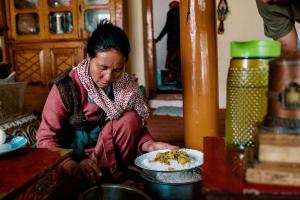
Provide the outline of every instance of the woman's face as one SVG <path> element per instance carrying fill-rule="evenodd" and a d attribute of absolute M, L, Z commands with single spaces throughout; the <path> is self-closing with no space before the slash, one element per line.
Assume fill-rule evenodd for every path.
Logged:
<path fill-rule="evenodd" d="M 121 77 L 124 71 L 125 67 L 126 60 L 124 55 L 118 51 L 114 49 L 112 49 L 105 52 L 100 52 L 95 55 L 97 56 L 93 58 L 89 58 L 90 62 L 90 69 L 91 77 L 98 87 L 105 89 L 107 86 Z"/>

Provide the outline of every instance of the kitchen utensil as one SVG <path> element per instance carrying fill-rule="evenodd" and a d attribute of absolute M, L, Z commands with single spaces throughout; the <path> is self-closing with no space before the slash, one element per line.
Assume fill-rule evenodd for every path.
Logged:
<path fill-rule="evenodd" d="M 144 183 L 144 190 L 152 199 L 159 200 L 194 200 L 201 199 L 201 188 L 202 176 L 199 168 L 194 168 L 190 170 L 181 171 L 173 172 L 160 172 L 147 170 L 138 168 L 133 166 L 129 166 L 129 169 L 139 173 Z M 190 181 L 188 177 L 181 180 L 174 180 L 174 178 L 183 177 L 177 175 L 180 174 L 186 175 L 189 173 L 196 173 L 198 177 L 190 177 Z"/>
<path fill-rule="evenodd" d="M 15 136 L 17 137 L 14 137 L 9 141 L 5 143 L 0 145 L 0 155 L 8 153 L 16 150 L 23 147 L 27 144 L 27 139 L 25 137 L 19 136 Z"/>
<path fill-rule="evenodd" d="M 65 13 L 61 12 L 56 12 L 50 15 L 50 31 L 54 33 L 60 34 L 65 32 L 66 18 L 66 17 Z"/>
<path fill-rule="evenodd" d="M 142 191 L 136 188 L 124 185 L 116 184 L 101 184 L 103 196 L 102 200 L 151 200 L 151 198 L 146 194 Z M 85 191 L 79 198 L 81 200 L 99 200 L 99 198 L 98 187 L 95 186 Z"/>
<path fill-rule="evenodd" d="M 164 172 L 168 172 L 181 171 L 195 168 L 203 164 L 203 153 L 197 150 L 183 148 L 178 150 L 185 152 L 188 156 L 192 158 L 192 161 L 183 165 L 177 163 L 177 165 L 166 165 L 161 164 L 157 162 L 153 163 L 150 162 L 155 159 L 156 155 L 159 153 L 163 153 L 169 151 L 168 149 L 153 151 L 142 155 L 135 159 L 134 163 L 139 167 L 146 170 L 150 170 L 160 172 L 158 171 Z"/>
<path fill-rule="evenodd" d="M 152 199 L 159 200 L 194 200 L 201 199 L 201 183 L 202 179 L 201 177 L 197 180 L 189 181 L 182 183 L 170 183 L 162 182 L 156 179 L 155 177 L 160 173 L 164 173 L 168 175 L 172 176 L 173 173 L 184 173 L 187 171 L 173 172 L 163 172 L 147 171 L 147 173 L 145 173 L 146 169 L 142 171 L 141 176 L 144 182 L 144 189 L 146 193 L 150 195 Z M 192 170 L 199 170 L 196 168 Z"/>
<path fill-rule="evenodd" d="M 268 101 L 268 105 L 267 114 L 262 124 L 262 128 L 269 131 L 279 133 L 300 134 L 300 52 L 294 52 L 296 53 L 283 56 L 270 62 L 269 82 Z"/>
<path fill-rule="evenodd" d="M 102 177 L 98 176 L 95 178 L 95 182 L 97 189 L 97 198 L 96 199 L 100 200 L 104 200 L 102 188 L 101 182 L 101 178 Z"/>

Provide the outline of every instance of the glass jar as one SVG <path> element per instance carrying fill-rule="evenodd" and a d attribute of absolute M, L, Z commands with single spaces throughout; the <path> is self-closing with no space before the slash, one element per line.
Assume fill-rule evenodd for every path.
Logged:
<path fill-rule="evenodd" d="M 268 40 L 262 41 L 231 42 L 231 57 L 230 66 L 227 79 L 227 92 L 226 107 L 225 130 L 226 141 L 227 145 L 237 147 L 241 149 L 255 145 L 254 138 L 255 130 L 258 123 L 261 123 L 267 111 L 267 100 L 268 78 L 268 63 L 270 58 L 276 57 L 280 56 L 280 42 Z"/>

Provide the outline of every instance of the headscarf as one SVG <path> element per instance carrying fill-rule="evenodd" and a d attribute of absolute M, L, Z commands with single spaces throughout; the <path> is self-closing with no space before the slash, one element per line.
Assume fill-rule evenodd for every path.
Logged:
<path fill-rule="evenodd" d="M 177 1 L 173 1 L 169 3 L 169 7 L 172 8 L 178 8 L 179 6 L 179 2 Z"/>
<path fill-rule="evenodd" d="M 124 72 L 122 76 L 119 79 L 112 83 L 113 90 L 114 96 L 114 100 L 109 99 L 109 98 L 101 88 L 96 87 L 90 75 L 89 65 L 89 61 L 86 59 L 79 63 L 76 67 L 77 72 L 80 80 L 82 84 L 87 91 L 89 95 L 95 103 L 98 106 L 105 112 L 109 119 L 114 120 L 112 119 L 117 119 L 126 111 L 132 110 L 137 112 L 137 113 L 141 118 L 143 125 L 149 114 L 149 109 L 145 103 L 140 91 L 138 84 L 134 80 L 134 79 Z"/>

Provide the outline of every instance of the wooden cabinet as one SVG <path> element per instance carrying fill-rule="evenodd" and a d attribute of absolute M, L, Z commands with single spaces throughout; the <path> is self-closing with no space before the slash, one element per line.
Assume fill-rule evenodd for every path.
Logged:
<path fill-rule="evenodd" d="M 6 45 L 4 43 L 5 39 L 7 34 L 6 33 L 7 27 L 5 13 L 4 14 L 5 8 L 4 1 L 0 1 L 0 64 L 5 63 L 7 63 L 6 56 Z M 3 69 L 0 69 L 0 76 L 2 76 L 1 71 L 2 73 Z"/>
<path fill-rule="evenodd" d="M 64 70 L 79 63 L 84 57 L 84 50 L 85 46 L 83 42 L 79 41 L 62 41 L 58 42 L 50 42 L 28 43 L 20 43 L 12 45 L 10 54 L 13 56 L 11 61 L 14 65 L 14 69 L 16 72 L 16 81 L 24 81 L 28 84 L 26 89 L 24 98 L 25 104 L 26 109 L 35 111 L 40 112 L 46 99 L 48 92 L 47 84 L 51 79 Z"/>
<path fill-rule="evenodd" d="M 100 20 L 104 18 L 108 18 L 113 23 L 121 27 L 123 26 L 123 0 L 28 0 L 5 0 L 6 15 L 9 28 L 7 44 L 9 53 L 9 60 L 16 72 L 16 77 L 17 81 L 26 81 L 28 84 L 25 94 L 25 108 L 39 112 L 42 110 L 48 92 L 47 83 L 58 74 L 64 70 L 79 63 L 85 57 L 86 45 L 88 39 Z"/>
<path fill-rule="evenodd" d="M 0 1 L 0 35 L 3 35 L 3 33 L 6 28 L 6 22 L 4 12 L 4 2 L 2 1 Z"/>

